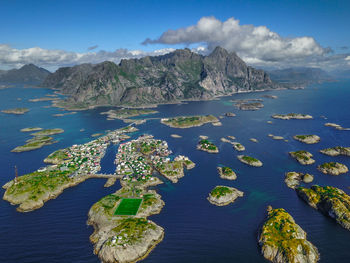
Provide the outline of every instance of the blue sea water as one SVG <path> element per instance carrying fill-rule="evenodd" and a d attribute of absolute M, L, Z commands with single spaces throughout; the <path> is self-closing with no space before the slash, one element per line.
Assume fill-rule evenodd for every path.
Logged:
<path fill-rule="evenodd" d="M 322 162 L 335 160 L 350 166 L 350 157 L 330 157 L 318 153 L 320 149 L 339 145 L 350 146 L 350 131 L 341 131 L 324 126 L 324 122 L 333 122 L 350 128 L 350 82 L 344 81 L 311 86 L 303 90 L 287 90 L 240 94 L 218 100 L 174 105 L 163 105 L 158 107 L 159 113 L 150 117 L 162 117 L 198 114 L 212 114 L 218 116 L 228 112 L 235 112 L 238 116 L 221 119 L 223 126 L 214 128 L 211 124 L 187 129 L 175 129 L 162 125 L 155 119 L 138 126 L 139 130 L 133 137 L 146 132 L 167 141 L 174 153 L 189 156 L 197 165 L 176 184 L 168 182 L 156 187 L 166 204 L 160 214 L 150 218 L 165 229 L 165 238 L 143 262 L 155 263 L 200 262 L 266 262 L 261 255 L 257 242 L 257 232 L 264 219 L 267 205 L 285 208 L 308 234 L 308 238 L 319 250 L 322 262 L 347 262 L 350 255 L 348 247 L 350 240 L 350 233 L 299 199 L 293 190 L 287 188 L 284 182 L 284 174 L 288 171 L 309 172 L 315 176 L 314 184 L 338 186 L 350 195 L 350 173 L 338 176 L 323 175 L 315 168 Z M 19 213 L 7 202 L 0 200 L 0 262 L 12 263 L 47 262 L 99 262 L 89 238 L 93 231 L 92 227 L 86 225 L 88 209 L 102 197 L 121 188 L 118 183 L 110 188 L 104 188 L 105 179 L 91 179 L 75 187 L 66 190 L 57 199 L 48 201 L 41 209 L 27 213 Z M 65 112 L 60 109 L 46 107 L 51 102 L 29 102 L 28 99 L 41 97 L 52 92 L 48 89 L 16 88 L 0 90 L 0 110 L 15 107 L 27 107 L 31 110 L 26 114 L 17 116 L 0 113 L 0 186 L 14 177 L 14 165 L 17 165 L 20 175 L 33 171 L 44 165 L 43 160 L 47 155 L 57 149 L 91 140 L 91 134 L 119 128 L 125 126 L 120 120 L 109 121 L 99 113 L 109 108 L 100 108 L 54 118 L 52 114 Z M 30 134 L 20 132 L 21 128 L 34 126 L 49 128 L 63 128 L 66 132 L 54 136 L 59 142 L 31 152 L 11 153 L 11 149 L 22 144 L 30 138 Z M 223 207 L 212 206 L 205 198 L 215 185 L 229 185 L 244 191 L 244 197 L 239 199 L 233 204 Z M 236 157 L 239 153 L 235 152 L 231 145 L 221 142 L 219 138 L 232 135 L 247 148 L 245 153 L 261 160 L 265 165 L 260 168 L 249 167 L 239 162 Z M 278 99 L 264 98 L 264 108 L 258 111 L 238 111 L 232 106 L 231 99 L 261 98 L 263 94 L 277 95 Z M 305 149 L 313 153 L 317 163 L 309 166 L 302 166 L 288 156 L 288 151 Z M 211 154 L 195 150 L 199 135 L 206 135 L 219 146 L 220 154 Z M 271 119 L 271 114 L 292 112 L 314 115 L 314 120 L 277 120 Z M 102 172 L 113 172 L 115 168 L 113 161 L 118 147 L 111 146 L 102 161 Z M 234 181 L 221 180 L 215 168 L 220 164 L 232 167 L 239 177 Z M 322 141 L 314 145 L 306 145 L 296 141 L 291 137 L 296 134 L 318 134 Z M 273 140 L 266 135 L 270 133 L 285 137 L 289 142 Z M 181 140 L 170 137 L 171 133 L 182 135 Z M 259 139 L 258 143 L 250 142 L 250 138 Z M 267 120 L 273 120 L 273 124 L 268 124 Z"/>

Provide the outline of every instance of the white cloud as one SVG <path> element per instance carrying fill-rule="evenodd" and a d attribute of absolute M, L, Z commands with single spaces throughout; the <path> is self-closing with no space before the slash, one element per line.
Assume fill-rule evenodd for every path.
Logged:
<path fill-rule="evenodd" d="M 350 61 L 350 56 L 347 56 L 345 59 L 345 60 Z"/>
<path fill-rule="evenodd" d="M 65 51 L 63 50 L 50 50 L 37 47 L 22 49 L 17 49 L 5 44 L 0 44 L 0 66 L 3 68 L 7 68 L 20 67 L 26 64 L 32 63 L 39 66 L 54 69 L 63 66 L 70 66 L 83 63 L 97 63 L 108 60 L 117 63 L 119 63 L 121 59 L 138 58 L 150 55 L 151 56 L 162 55 L 175 50 L 171 48 L 162 49 L 149 52 L 138 50 L 118 49 L 112 52 L 107 51 L 89 52 L 82 53 Z"/>
<path fill-rule="evenodd" d="M 196 24 L 187 27 L 174 30 L 169 30 L 163 33 L 159 38 L 154 40 L 147 39 L 142 43 L 146 45 L 158 43 L 167 44 L 183 44 L 187 45 L 201 43 L 206 44 L 209 51 L 214 49 L 216 46 L 220 46 L 230 51 L 234 51 L 248 63 L 257 64 L 277 64 L 281 65 L 292 61 L 303 61 L 312 57 L 325 57 L 331 49 L 322 47 L 314 38 L 306 36 L 291 38 L 283 37 L 267 28 L 266 26 L 240 25 L 239 21 L 234 18 L 230 18 L 223 22 L 213 17 L 202 17 Z"/>

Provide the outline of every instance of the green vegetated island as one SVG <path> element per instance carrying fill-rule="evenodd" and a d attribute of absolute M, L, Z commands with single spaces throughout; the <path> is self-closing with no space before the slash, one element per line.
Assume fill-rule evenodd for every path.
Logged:
<path fill-rule="evenodd" d="M 107 114 L 107 118 L 110 119 L 126 119 L 131 117 L 135 117 L 143 115 L 154 114 L 159 112 L 154 110 L 148 109 L 135 109 L 121 108 L 123 109 L 118 109 L 116 110 L 112 109 L 108 111 L 99 113 L 106 116 Z"/>
<path fill-rule="evenodd" d="M 220 206 L 224 206 L 234 202 L 238 197 L 243 197 L 244 193 L 235 188 L 226 186 L 216 186 L 209 194 L 208 198 L 207 198 L 209 202 L 215 205 Z"/>
<path fill-rule="evenodd" d="M 262 254 L 269 261 L 277 263 L 292 263 L 303 262 L 314 263 L 319 260 L 319 254 L 317 248 L 312 243 L 308 241 L 306 232 L 298 225 L 290 214 L 286 212 L 283 208 L 273 209 L 269 206 L 267 217 L 260 230 L 258 239 Z"/>
<path fill-rule="evenodd" d="M 42 128 L 37 127 L 33 127 L 31 128 L 25 128 L 20 131 L 25 132 L 35 131 L 37 132 L 30 134 L 34 137 L 32 138 L 27 140 L 25 145 L 17 146 L 17 147 L 11 150 L 11 152 L 22 152 L 34 150 L 38 149 L 46 145 L 50 145 L 57 142 L 58 141 L 54 141 L 54 138 L 48 135 L 53 135 L 61 133 L 65 132 L 64 131 L 64 130 L 59 128 L 51 129 L 47 129 L 43 130 Z"/>
<path fill-rule="evenodd" d="M 23 114 L 29 111 L 29 109 L 27 108 L 12 108 L 14 109 L 9 109 L 1 110 L 1 112 L 8 114 L 22 115 Z"/>
<path fill-rule="evenodd" d="M 14 205 L 19 205 L 17 210 L 21 212 L 31 211 L 42 207 L 46 201 L 53 199 L 62 193 L 64 189 L 74 186 L 84 181 L 89 178 L 96 177 L 105 177 L 97 174 L 100 169 L 100 162 L 105 153 L 107 146 L 111 143 L 118 143 L 122 140 L 129 138 L 125 133 L 136 131 L 136 128 L 130 126 L 125 128 L 113 131 L 102 137 L 84 144 L 72 146 L 64 149 L 58 150 L 49 155 L 43 162 L 50 164 L 31 173 L 15 178 L 4 185 L 3 188 L 6 189 L 3 199 Z"/>
<path fill-rule="evenodd" d="M 305 120 L 308 119 L 312 119 L 314 118 L 310 115 L 306 114 L 290 113 L 288 114 L 278 114 L 272 115 L 272 118 L 277 119 L 287 120 L 294 119 L 301 119 Z"/>
<path fill-rule="evenodd" d="M 245 155 L 238 155 L 237 157 L 241 162 L 250 166 L 256 167 L 260 167 L 264 164 L 261 161 L 255 158 Z"/>
<path fill-rule="evenodd" d="M 300 164 L 305 165 L 310 165 L 316 162 L 314 161 L 316 160 L 312 159 L 313 155 L 309 152 L 304 150 L 298 150 L 300 151 L 290 152 L 289 151 L 290 156 L 291 156 L 297 160 Z"/>
<path fill-rule="evenodd" d="M 198 115 L 199 116 L 184 116 L 169 118 L 165 118 L 161 119 L 161 123 L 173 128 L 189 128 L 194 127 L 201 126 L 207 123 L 216 123 L 220 121 L 215 116 L 211 115 L 202 116 Z"/>
<path fill-rule="evenodd" d="M 343 227 L 348 230 L 350 230 L 350 196 L 340 189 L 334 187 L 328 186 L 322 186 L 314 185 L 310 188 L 300 187 L 296 189 L 297 195 L 312 207 L 316 209 L 325 215 L 330 217 Z"/>
<path fill-rule="evenodd" d="M 237 179 L 237 175 L 236 174 L 232 169 L 232 168 L 224 166 L 222 167 L 217 167 L 218 172 L 220 176 L 220 178 L 230 180 L 235 180 Z"/>
<path fill-rule="evenodd" d="M 167 144 L 166 141 L 158 140 L 149 135 L 145 135 L 120 145 L 115 161 L 117 165 L 116 174 L 122 177 L 121 181 L 122 188 L 113 194 L 104 197 L 92 206 L 88 214 L 88 223 L 94 227 L 94 232 L 91 236 L 90 239 L 94 245 L 94 253 L 104 262 L 135 262 L 144 258 L 149 254 L 158 243 L 162 241 L 164 234 L 164 229 L 147 218 L 151 215 L 159 213 L 164 205 L 160 195 L 154 190 L 148 190 L 148 187 L 157 185 L 164 182 L 154 175 L 154 171 L 175 183 L 180 178 L 184 176 L 184 169 L 191 169 L 196 165 L 186 157 L 181 155 L 177 156 L 173 160 L 168 156 L 172 153 Z"/>
<path fill-rule="evenodd" d="M 197 146 L 197 150 L 205 151 L 209 153 L 218 153 L 219 151 L 217 146 L 212 142 L 207 139 L 202 139 L 198 142 Z"/>

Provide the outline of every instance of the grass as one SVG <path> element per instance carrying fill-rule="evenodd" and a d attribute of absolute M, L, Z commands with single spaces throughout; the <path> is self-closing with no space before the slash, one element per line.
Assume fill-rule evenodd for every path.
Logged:
<path fill-rule="evenodd" d="M 211 196 L 218 198 L 222 196 L 224 196 L 233 192 L 230 188 L 223 186 L 218 186 L 216 187 L 212 190 L 210 194 L 211 194 Z"/>
<path fill-rule="evenodd" d="M 115 215 L 136 215 L 140 206 L 142 202 L 142 199 L 138 198 L 123 198 L 121 202 L 117 208 L 115 212 Z"/>
<path fill-rule="evenodd" d="M 248 156 L 243 156 L 242 159 L 249 163 L 259 162 L 260 161 L 252 157 Z"/>

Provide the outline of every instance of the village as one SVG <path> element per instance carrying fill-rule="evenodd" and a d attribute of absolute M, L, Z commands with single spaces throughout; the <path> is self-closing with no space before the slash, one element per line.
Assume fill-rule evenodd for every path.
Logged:
<path fill-rule="evenodd" d="M 117 166 L 115 174 L 123 176 L 122 180 L 132 182 L 154 180 L 153 175 L 152 176 L 154 170 L 171 180 L 170 176 L 175 178 L 183 176 L 183 167 L 192 162 L 185 156 L 177 156 L 172 162 L 169 156 L 173 152 L 168 149 L 168 145 L 166 141 L 158 140 L 154 139 L 152 135 L 141 135 L 138 139 L 130 141 L 126 143 L 120 144 L 116 157 L 115 162 Z"/>

